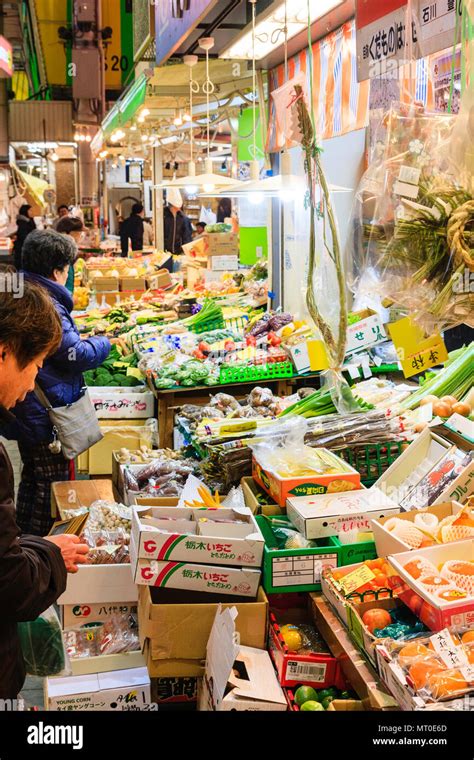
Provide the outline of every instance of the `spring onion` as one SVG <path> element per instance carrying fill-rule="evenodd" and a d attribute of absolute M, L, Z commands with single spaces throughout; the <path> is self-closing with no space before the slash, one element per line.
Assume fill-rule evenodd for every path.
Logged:
<path fill-rule="evenodd" d="M 418 406 L 421 400 L 428 395 L 433 395 L 439 398 L 446 395 L 452 395 L 459 399 L 463 397 L 469 390 L 472 386 L 474 350 L 474 341 L 470 345 L 451 353 L 443 369 L 425 383 L 405 400 L 400 405 L 402 409 L 412 409 Z"/>

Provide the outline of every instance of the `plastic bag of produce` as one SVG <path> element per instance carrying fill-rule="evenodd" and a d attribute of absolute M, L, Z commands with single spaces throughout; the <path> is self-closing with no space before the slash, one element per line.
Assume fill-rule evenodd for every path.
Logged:
<path fill-rule="evenodd" d="M 393 305 L 408 312 L 428 335 L 463 322 L 474 325 L 473 313 L 474 295 L 462 286 L 464 272 L 474 270 L 472 227 L 474 220 L 474 193 L 471 179 L 467 170 L 469 130 L 465 131 L 465 150 L 451 150 L 454 141 L 459 149 L 459 132 L 454 135 L 453 129 L 458 117 L 442 113 L 427 113 L 422 106 L 394 103 L 385 118 L 385 134 L 378 156 L 362 179 L 358 189 L 354 206 L 352 229 L 346 259 L 354 264 L 352 276 L 354 293 L 359 305 L 372 303 L 375 295 L 383 306 Z"/>
<path fill-rule="evenodd" d="M 18 630 L 23 657 L 25 663 L 26 673 L 30 675 L 43 677 L 65 675 L 69 675 L 71 671 L 69 662 L 63 641 L 61 626 L 58 616 L 53 606 L 51 606 L 33 621 L 18 623 Z"/>

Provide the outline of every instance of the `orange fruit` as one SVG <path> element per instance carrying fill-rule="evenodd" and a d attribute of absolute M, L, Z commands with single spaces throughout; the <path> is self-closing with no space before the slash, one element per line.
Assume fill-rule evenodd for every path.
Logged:
<path fill-rule="evenodd" d="M 420 549 L 435 545 L 436 544 L 435 540 L 427 536 L 424 536 L 419 547 Z"/>
<path fill-rule="evenodd" d="M 415 579 L 419 578 L 422 575 L 423 571 L 422 565 L 420 568 L 420 560 L 413 560 L 404 566 L 405 571 Z"/>
<path fill-rule="evenodd" d="M 470 664 L 474 664 L 474 649 L 473 647 L 469 647 L 468 651 L 467 649 L 467 654 L 468 660 Z"/>
<path fill-rule="evenodd" d="M 448 581 L 440 576 L 423 576 L 419 581 L 421 584 L 429 586 L 442 586 L 449 585 Z"/>
<path fill-rule="evenodd" d="M 462 575 L 474 575 L 474 565 L 470 562 L 465 561 L 463 562 L 459 562 L 450 566 L 450 571 Z"/>
<path fill-rule="evenodd" d="M 380 571 L 372 581 L 373 586 L 381 588 L 383 587 L 387 587 L 387 576 L 383 573 L 381 572 Z"/>
<path fill-rule="evenodd" d="M 461 638 L 462 642 L 464 645 L 472 643 L 474 644 L 474 630 L 471 630 L 464 633 Z"/>
<path fill-rule="evenodd" d="M 468 684 L 464 679 L 460 670 L 454 669 L 434 673 L 428 677 L 428 685 L 433 695 L 434 699 L 440 699 L 460 693 L 468 689 Z"/>
<path fill-rule="evenodd" d="M 416 660 L 428 656 L 430 653 L 428 647 L 422 643 L 417 641 L 412 641 L 403 646 L 399 653 L 398 658 L 399 662 L 402 667 L 408 667 Z"/>
<path fill-rule="evenodd" d="M 413 683 L 416 690 L 418 691 L 427 685 L 429 677 L 446 669 L 444 665 L 438 660 L 434 658 L 431 658 L 413 662 L 409 669 L 409 675 Z"/>

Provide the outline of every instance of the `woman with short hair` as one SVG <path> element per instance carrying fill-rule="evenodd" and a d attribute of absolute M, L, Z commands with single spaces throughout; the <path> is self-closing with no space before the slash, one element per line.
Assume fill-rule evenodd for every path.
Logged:
<path fill-rule="evenodd" d="M 61 320 L 62 328 L 62 338 L 60 346 L 45 362 L 38 374 L 38 383 L 53 408 L 75 403 L 86 391 L 82 372 L 100 366 L 108 356 L 111 347 L 108 338 L 96 336 L 82 341 L 72 316 L 73 300 L 65 285 L 70 267 L 75 257 L 75 245 L 69 237 L 51 230 L 32 232 L 24 244 L 22 273 L 26 281 L 40 286 L 47 291 Z M 69 463 L 61 452 L 57 453 L 51 445 L 54 441 L 53 427 L 46 410 L 33 391 L 12 409 L 17 422 L 14 431 L 6 431 L 7 437 L 14 437 L 18 442 L 23 465 L 17 500 L 17 520 L 21 530 L 37 535 L 46 535 L 52 524 L 50 497 L 51 484 L 56 481 L 69 480 Z"/>

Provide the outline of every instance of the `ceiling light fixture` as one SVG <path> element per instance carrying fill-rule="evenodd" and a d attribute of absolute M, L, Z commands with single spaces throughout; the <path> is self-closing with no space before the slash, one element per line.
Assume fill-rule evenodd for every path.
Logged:
<path fill-rule="evenodd" d="M 256 59 L 260 60 L 282 45 L 282 25 L 286 13 L 285 2 L 280 1 L 273 2 L 271 6 L 261 14 L 255 28 L 256 50 Z M 289 15 L 287 15 L 287 39 L 291 39 L 296 35 L 307 29 L 309 15 L 310 25 L 342 4 L 344 0 L 292 0 Z M 252 24 L 248 24 L 242 31 L 238 37 L 220 53 L 220 58 L 231 59 L 246 59 L 251 60 L 253 56 Z"/>

